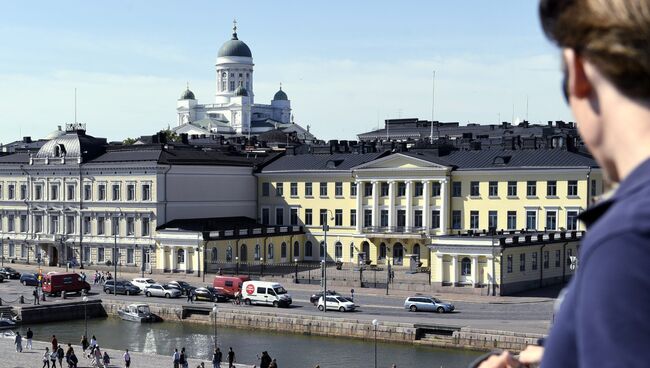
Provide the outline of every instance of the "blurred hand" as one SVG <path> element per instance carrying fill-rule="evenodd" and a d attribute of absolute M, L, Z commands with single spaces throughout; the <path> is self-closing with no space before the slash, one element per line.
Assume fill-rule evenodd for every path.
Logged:
<path fill-rule="evenodd" d="M 544 348 L 540 346 L 533 345 L 529 345 L 529 346 L 519 354 L 519 362 L 523 364 L 537 364 L 541 363 L 542 358 L 544 350 Z"/>
<path fill-rule="evenodd" d="M 520 363 L 507 351 L 505 351 L 499 355 L 494 355 L 490 357 L 479 365 L 479 368 L 518 368 L 522 367 Z"/>

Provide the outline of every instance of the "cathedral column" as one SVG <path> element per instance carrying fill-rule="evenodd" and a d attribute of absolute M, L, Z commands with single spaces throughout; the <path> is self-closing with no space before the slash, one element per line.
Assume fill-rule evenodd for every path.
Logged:
<path fill-rule="evenodd" d="M 458 260 L 457 255 L 453 255 L 452 257 L 450 273 L 450 281 L 452 285 L 452 286 L 456 286 L 457 280 L 457 266 Z"/>
<path fill-rule="evenodd" d="M 449 205 L 450 201 L 449 200 L 449 179 L 445 178 L 446 179 L 441 180 L 441 198 L 440 196 L 441 202 L 440 216 L 441 222 L 441 235 L 447 235 L 449 228 L 449 212 L 450 214 Z"/>
<path fill-rule="evenodd" d="M 406 210 L 405 225 L 406 227 L 405 232 L 412 232 L 413 222 L 412 190 L 413 182 L 409 180 L 405 182 L 406 186 Z"/>
<path fill-rule="evenodd" d="M 471 257 L 472 265 L 473 285 L 477 287 L 480 282 L 480 279 L 478 267 L 478 256 L 475 255 Z"/>
<path fill-rule="evenodd" d="M 360 181 L 356 183 L 357 190 L 356 219 L 356 229 L 357 233 L 361 233 L 363 228 L 363 222 L 362 224 L 364 218 L 363 213 L 364 211 L 363 206 L 364 186 L 363 182 Z"/>
<path fill-rule="evenodd" d="M 388 224 L 390 228 L 390 231 L 394 231 L 396 226 L 395 203 L 395 193 L 396 181 L 389 181 L 389 198 L 388 207 Z"/>
<path fill-rule="evenodd" d="M 422 181 L 423 187 L 423 197 L 424 199 L 423 204 L 422 221 L 423 227 L 427 236 L 430 234 L 430 217 L 431 213 L 430 204 L 430 190 L 431 182 L 426 180 Z"/>
<path fill-rule="evenodd" d="M 379 227 L 379 216 L 380 218 L 379 209 L 379 182 L 377 181 L 372 181 L 372 192 L 373 202 L 372 207 L 372 226 L 376 228 Z"/>

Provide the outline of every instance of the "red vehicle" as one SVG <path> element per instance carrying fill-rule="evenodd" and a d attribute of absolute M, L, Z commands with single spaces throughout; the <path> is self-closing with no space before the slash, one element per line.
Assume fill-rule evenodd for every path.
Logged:
<path fill-rule="evenodd" d="M 43 276 L 43 282 L 42 289 L 43 293 L 52 296 L 60 295 L 62 292 L 69 293 L 78 293 L 90 291 L 90 285 L 86 282 L 81 280 L 81 276 L 76 273 L 49 273 Z"/>
<path fill-rule="evenodd" d="M 231 298 L 234 298 L 236 293 L 241 291 L 242 286 L 243 282 L 251 280 L 248 276 L 242 275 L 237 275 L 235 276 L 215 276 L 213 283 L 213 287 L 223 289 L 226 294 Z"/>

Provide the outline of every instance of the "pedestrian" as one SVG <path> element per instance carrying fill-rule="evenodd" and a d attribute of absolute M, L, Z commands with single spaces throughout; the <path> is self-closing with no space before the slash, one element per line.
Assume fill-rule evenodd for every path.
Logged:
<path fill-rule="evenodd" d="M 174 349 L 174 352 L 172 357 L 173 359 L 173 368 L 179 368 L 180 362 L 180 355 L 178 351 L 178 349 Z"/>
<path fill-rule="evenodd" d="M 59 367 L 62 368 L 63 368 L 62 363 L 63 359 L 65 355 L 63 348 L 61 345 L 59 345 L 56 351 L 57 355 L 58 363 L 59 361 Z"/>
<path fill-rule="evenodd" d="M 50 368 L 49 360 L 50 358 L 49 348 L 47 347 L 46 346 L 42 359 L 43 363 L 42 368 L 45 368 L 46 366 L 49 368 Z"/>
<path fill-rule="evenodd" d="M 68 365 L 69 363 L 69 368 L 77 368 L 78 360 L 78 359 L 74 353 L 74 352 L 70 355 Z"/>
<path fill-rule="evenodd" d="M 89 347 L 93 348 L 97 347 L 97 340 L 95 336 L 94 334 L 91 338 Z"/>
<path fill-rule="evenodd" d="M 229 365 L 228 368 L 234 368 L 235 357 L 235 353 L 232 348 L 233 347 L 229 347 L 229 350 L 227 356 Z"/>
<path fill-rule="evenodd" d="M 85 353 L 89 345 L 88 340 L 86 335 L 82 335 L 81 342 L 82 351 Z"/>
<path fill-rule="evenodd" d="M 71 357 L 74 353 L 74 351 L 71 344 L 69 343 L 68 342 L 68 347 L 65 353 L 65 355 L 66 361 L 69 367 L 72 367 L 71 358 Z"/>
<path fill-rule="evenodd" d="M 30 350 L 32 350 L 32 346 L 33 332 L 29 327 L 26 333 L 26 348 Z"/>
<path fill-rule="evenodd" d="M 267 351 L 263 351 L 260 360 L 260 368 L 269 368 L 270 364 L 271 364 L 272 360 Z"/>
<path fill-rule="evenodd" d="M 181 350 L 179 361 L 181 368 L 188 368 L 188 362 L 184 346 Z"/>
<path fill-rule="evenodd" d="M 36 285 L 32 293 L 32 294 L 34 298 L 34 305 L 40 305 L 39 294 L 38 288 Z"/>
<path fill-rule="evenodd" d="M 128 348 L 127 350 L 126 348 L 125 354 L 124 352 L 123 357 L 125 364 L 125 368 L 129 368 L 131 363 L 131 359 Z"/>
<path fill-rule="evenodd" d="M 58 357 L 56 349 L 54 349 L 50 352 L 50 356 L 51 368 L 56 368 L 56 364 L 57 358 Z M 60 367 L 58 368 L 62 368 L 64 367 Z"/>
<path fill-rule="evenodd" d="M 193 294 L 192 290 L 188 290 L 186 294 L 187 294 L 187 302 L 189 303 L 193 303 L 192 296 L 193 298 Z"/>
<path fill-rule="evenodd" d="M 94 361 L 97 366 L 97 367 L 101 367 L 103 364 L 103 356 L 101 352 L 100 348 L 97 344 L 94 348 L 94 356 L 93 354 Z"/>
<path fill-rule="evenodd" d="M 20 332 L 17 332 L 15 338 L 15 344 L 16 352 L 22 352 L 22 337 L 20 334 Z"/>
<path fill-rule="evenodd" d="M 277 364 L 276 359 L 273 359 L 269 366 L 269 368 L 278 368 Z"/>
<path fill-rule="evenodd" d="M 102 359 L 104 366 L 108 367 L 108 366 L 110 363 L 110 358 L 107 352 L 108 351 L 104 351 Z"/>
<path fill-rule="evenodd" d="M 222 353 L 218 347 L 214 350 L 212 361 L 213 367 L 214 368 L 221 368 L 222 354 Z"/>
<path fill-rule="evenodd" d="M 52 351 L 56 351 L 56 350 L 58 346 L 58 340 L 57 340 L 55 335 L 52 335 L 51 343 L 52 345 Z"/>

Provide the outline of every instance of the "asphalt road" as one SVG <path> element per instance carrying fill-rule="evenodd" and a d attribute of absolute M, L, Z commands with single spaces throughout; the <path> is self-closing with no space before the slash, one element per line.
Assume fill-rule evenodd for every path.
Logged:
<path fill-rule="evenodd" d="M 404 297 L 376 295 L 363 295 L 355 294 L 354 301 L 359 307 L 358 311 L 342 313 L 337 311 L 326 311 L 327 315 L 333 317 L 352 318 L 360 320 L 371 320 L 375 318 L 397 322 L 428 324 L 437 324 L 494 329 L 504 329 L 513 331 L 545 333 L 552 318 L 553 301 L 549 300 L 535 302 L 499 304 L 480 302 L 454 302 L 456 309 L 453 313 L 444 314 L 421 312 L 413 313 L 403 309 Z M 291 285 L 286 285 L 293 299 L 292 307 L 272 310 L 277 313 L 316 315 L 324 314 L 309 302 L 310 295 L 319 289 L 315 284 L 312 290 L 291 290 Z M 130 296 L 106 294 L 99 285 L 92 285 L 92 290 L 88 298 L 95 299 L 112 300 L 116 299 L 135 302 L 154 303 L 168 303 L 177 305 L 188 304 L 185 297 L 170 299 L 153 297 L 149 298 L 143 295 Z M 18 280 L 10 280 L 0 284 L 0 296 L 3 300 L 3 304 L 14 304 L 19 295 L 24 295 L 26 302 L 31 303 L 33 287 L 27 287 L 19 284 Z M 268 311 L 273 307 L 263 306 L 238 306 L 231 303 L 220 303 L 218 308 L 248 308 Z M 210 302 L 196 301 L 196 305 L 210 305 Z M 69 296 L 71 300 L 80 299 L 80 296 Z M 204 286 L 199 281 L 194 286 Z M 18 265 L 17 270 L 21 271 Z"/>

